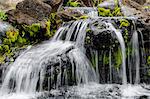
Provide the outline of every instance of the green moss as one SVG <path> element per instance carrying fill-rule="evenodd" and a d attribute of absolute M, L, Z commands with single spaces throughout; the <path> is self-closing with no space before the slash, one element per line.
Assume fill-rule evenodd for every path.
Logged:
<path fill-rule="evenodd" d="M 50 30 L 51 28 L 51 23 L 49 19 L 46 23 L 46 32 L 45 36 L 51 37 L 52 35 Z"/>
<path fill-rule="evenodd" d="M 95 7 L 96 6 L 97 6 L 105 0 L 92 0 Z"/>
<path fill-rule="evenodd" d="M 118 71 L 119 70 L 122 63 L 122 55 L 121 50 L 122 49 L 118 48 L 118 51 L 114 53 L 115 63 L 115 67 Z"/>
<path fill-rule="evenodd" d="M 124 35 L 125 33 L 124 38 L 126 44 L 128 41 L 129 34 L 127 29 L 125 29 L 124 33 L 125 31 Z"/>
<path fill-rule="evenodd" d="M 144 6 L 144 9 L 150 9 L 150 6 Z"/>
<path fill-rule="evenodd" d="M 6 52 L 9 51 L 9 45 L 3 45 L 3 47 Z"/>
<path fill-rule="evenodd" d="M 108 17 L 112 17 L 113 15 L 111 13 L 110 9 L 106 9 L 104 8 L 98 7 L 98 12 L 99 16 Z"/>
<path fill-rule="evenodd" d="M 3 48 L 1 44 L 0 47 L 0 53 L 3 52 Z"/>
<path fill-rule="evenodd" d="M 9 45 L 13 44 L 11 42 L 11 39 L 5 38 L 3 38 L 3 44 Z"/>
<path fill-rule="evenodd" d="M 1 64 L 5 63 L 5 59 L 6 57 L 2 55 L 0 55 L 0 64 Z"/>
<path fill-rule="evenodd" d="M 19 44 L 23 44 L 27 43 L 27 40 L 26 39 L 21 37 L 22 36 L 19 36 L 17 41 Z"/>
<path fill-rule="evenodd" d="M 14 30 L 10 30 L 6 32 L 6 36 L 7 36 L 6 42 L 10 42 L 8 43 L 12 42 L 15 42 L 17 40 L 19 33 L 19 31 L 17 30 L 12 29 Z"/>
<path fill-rule="evenodd" d="M 57 13 L 51 13 L 50 16 L 49 20 L 46 22 L 46 31 L 47 31 L 45 35 L 46 36 L 49 38 L 50 38 L 54 35 L 57 30 L 58 27 L 61 22 L 61 21 L 59 18 L 58 20 Z"/>
<path fill-rule="evenodd" d="M 15 29 L 11 29 L 6 32 L 6 36 L 3 36 L 2 39 L 2 45 L 0 45 L 0 52 L 1 56 L 6 56 L 3 58 L 4 57 L 0 57 L 1 58 L 1 62 L 2 64 L 4 60 L 5 62 L 5 57 L 9 58 L 10 60 L 14 60 L 13 57 L 15 51 L 21 49 L 19 48 L 23 48 L 27 45 L 31 45 L 36 44 L 41 41 L 44 40 L 48 39 L 53 36 L 56 31 L 58 27 L 57 27 L 60 21 L 56 19 L 56 13 L 51 13 L 51 16 L 50 14 L 49 20 L 45 21 L 45 26 L 43 29 L 40 23 L 35 23 L 31 25 L 24 25 L 24 24 L 20 26 L 18 26 L 19 30 Z M 16 25 L 15 27 L 17 27 Z"/>
<path fill-rule="evenodd" d="M 68 0 L 70 1 L 67 2 L 67 6 L 74 7 L 80 7 L 81 4 L 77 1 Z"/>
<path fill-rule="evenodd" d="M 147 64 L 150 65 L 150 56 L 148 56 L 147 60 Z"/>
<path fill-rule="evenodd" d="M 121 8 L 117 6 L 118 7 L 115 7 L 114 11 L 112 13 L 113 16 L 122 16 L 123 14 L 121 12 Z"/>
<path fill-rule="evenodd" d="M 90 44 L 91 43 L 91 39 L 90 36 L 87 36 L 85 40 L 86 45 L 87 44 Z"/>
<path fill-rule="evenodd" d="M 118 4 L 119 4 L 118 1 L 119 0 L 115 0 L 115 8 L 113 9 L 109 9 L 111 8 L 107 9 L 100 7 L 98 7 L 98 12 L 99 16 L 108 17 L 120 16 L 124 16 L 123 15 L 121 11 L 121 9 Z"/>
<path fill-rule="evenodd" d="M 4 21 L 7 20 L 7 16 L 4 11 L 0 10 L 0 19 Z"/>
<path fill-rule="evenodd" d="M 41 27 L 40 23 L 35 23 L 29 26 L 27 25 L 23 25 L 24 30 L 28 32 L 31 38 L 32 37 L 36 37 L 37 33 L 39 32 Z"/>
<path fill-rule="evenodd" d="M 130 25 L 129 21 L 125 19 L 121 19 L 120 21 L 120 25 L 119 28 L 125 27 L 129 27 Z"/>
<path fill-rule="evenodd" d="M 149 77 L 150 75 L 150 68 L 147 73 L 148 75 Z"/>
<path fill-rule="evenodd" d="M 109 58 L 105 53 L 103 57 L 103 62 L 105 65 L 109 64 Z"/>
<path fill-rule="evenodd" d="M 86 15 L 82 15 L 84 16 L 80 16 L 78 19 L 80 20 L 81 19 L 88 19 L 90 17 Z"/>

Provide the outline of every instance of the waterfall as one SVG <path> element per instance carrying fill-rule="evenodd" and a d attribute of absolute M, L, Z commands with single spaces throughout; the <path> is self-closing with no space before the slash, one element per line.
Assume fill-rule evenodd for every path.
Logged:
<path fill-rule="evenodd" d="M 124 40 L 122 35 L 120 31 L 115 29 L 115 27 L 110 23 L 105 23 L 109 26 L 110 30 L 113 30 L 119 42 L 121 47 L 122 57 L 122 82 L 123 84 L 127 84 L 127 80 L 126 69 L 126 49 Z"/>
<path fill-rule="evenodd" d="M 70 24 L 70 27 L 66 26 L 65 28 L 65 26 L 59 29 L 54 37 L 51 41 L 46 42 L 28 50 L 27 50 L 18 57 L 14 63 L 9 66 L 7 74 L 6 73 L 5 78 L 1 88 L 1 94 L 5 93 L 6 94 L 11 92 L 15 92 L 19 93 L 20 92 L 31 93 L 35 93 L 37 89 L 38 84 L 38 82 L 40 86 L 39 90 L 42 91 L 44 87 L 42 87 L 47 71 L 47 66 L 52 65 L 48 63 L 59 63 L 57 68 L 60 70 L 57 76 L 56 87 L 61 86 L 61 83 L 64 82 L 68 85 L 67 78 L 71 75 L 73 75 L 75 82 L 78 84 L 82 83 L 97 82 L 97 78 L 95 72 L 90 63 L 84 54 L 84 41 L 86 34 L 86 29 L 88 24 L 88 20 L 86 21 L 75 21 L 74 23 Z M 67 69 L 62 70 L 62 61 L 67 60 L 67 58 L 68 58 L 71 64 L 72 72 L 72 74 L 68 75 L 67 73 Z M 75 29 L 76 26 L 77 28 L 75 35 L 74 42 L 70 42 Z M 60 41 L 62 36 L 66 34 L 65 41 L 66 42 Z M 50 73 L 54 73 L 55 68 L 51 66 Z M 64 68 L 69 68 L 65 66 Z M 64 58 L 59 58 L 59 57 L 63 57 Z"/>
<path fill-rule="evenodd" d="M 33 46 L 32 48 L 25 51 L 16 59 L 14 63 L 10 64 L 7 69 L 6 73 L 4 73 L 4 79 L 1 87 L 0 94 L 0 98 L 5 99 L 10 96 L 14 97 L 14 95 L 21 94 L 14 99 L 22 99 L 26 94 L 28 99 L 32 99 L 36 98 L 35 93 L 45 92 L 46 91 L 50 92 L 54 91 L 54 92 L 59 90 L 63 87 L 66 87 L 68 96 L 74 94 L 80 95 L 85 97 L 89 95 L 89 99 L 93 98 L 98 99 L 105 94 L 102 93 L 107 92 L 107 95 L 116 95 L 117 92 L 121 96 L 125 96 L 129 93 L 126 90 L 133 92 L 135 92 L 134 95 L 137 93 L 141 93 L 145 95 L 150 94 L 140 86 L 132 86 L 128 85 L 128 79 L 131 84 L 134 78 L 134 84 L 140 84 L 140 49 L 138 33 L 135 29 L 134 31 L 131 40 L 132 53 L 131 57 L 126 55 L 126 44 L 124 40 L 122 31 L 116 28 L 116 26 L 111 22 L 111 18 L 98 18 L 94 19 L 90 19 L 73 21 L 65 23 L 60 27 L 51 40 L 46 41 L 38 45 Z M 105 48 L 109 50 L 102 50 L 90 47 L 88 53 L 87 50 L 85 41 L 87 34 L 87 29 L 91 29 L 93 32 L 92 36 L 99 36 L 97 35 L 109 32 L 113 40 L 117 39 L 119 43 L 119 47 L 121 50 L 121 74 L 115 74 L 122 82 L 117 85 L 114 79 L 114 63 L 113 65 L 114 59 L 114 50 L 111 45 L 107 48 Z M 107 64 L 108 68 L 107 69 L 103 60 L 103 56 L 107 57 Z M 99 82 L 101 83 L 101 79 L 104 80 L 104 84 L 98 84 Z M 141 89 L 141 91 L 136 91 L 136 89 Z M 135 74 L 131 72 L 134 70 Z M 106 76 L 100 77 L 105 74 Z M 114 18 L 115 21 L 118 18 Z M 98 42 L 99 45 L 102 42 Z M 106 81 L 109 85 L 105 83 Z M 125 62 L 128 61 L 128 64 Z M 90 13 L 93 14 L 94 12 Z"/>
<path fill-rule="evenodd" d="M 83 83 L 94 82 L 97 80 L 96 75 L 93 70 L 88 61 L 84 55 L 79 49 L 75 47 L 73 43 L 67 42 L 55 41 L 57 42 L 50 42 L 42 44 L 25 52 L 19 56 L 16 60 L 10 67 L 6 75 L 3 83 L 1 89 L 1 91 L 8 93 L 12 91 L 19 92 L 33 93 L 36 92 L 37 85 L 38 85 L 38 81 L 40 81 L 40 84 L 39 85 L 42 86 L 43 82 L 46 72 L 46 66 L 47 66 L 49 62 L 56 62 L 61 63 L 60 60 L 53 60 L 56 58 L 61 55 L 66 53 L 70 60 L 72 65 L 73 66 L 77 66 L 72 68 L 76 68 L 77 69 L 73 69 L 72 72 L 75 72 L 76 76 L 77 84 Z M 61 80 L 62 78 L 57 77 L 59 78 L 58 81 L 62 82 Z M 50 72 L 54 72 L 52 68 Z M 40 88 L 40 90 L 41 92 L 43 88 Z M 63 72 L 58 73 L 61 75 Z M 68 55 L 67 52 L 67 51 L 69 51 Z M 64 76 L 66 75 L 65 73 Z"/>
<path fill-rule="evenodd" d="M 136 30 L 135 30 L 132 37 L 132 56 L 133 64 L 136 68 L 136 73 L 135 80 L 135 84 L 138 84 L 140 81 L 140 58 L 139 51 L 139 47 L 138 34 Z"/>

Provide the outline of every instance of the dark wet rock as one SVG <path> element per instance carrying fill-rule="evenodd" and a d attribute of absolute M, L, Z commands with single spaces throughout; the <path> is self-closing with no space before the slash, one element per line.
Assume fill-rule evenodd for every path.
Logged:
<path fill-rule="evenodd" d="M 140 96 L 139 99 L 148 99 L 148 96 L 144 95 L 142 96 Z"/>

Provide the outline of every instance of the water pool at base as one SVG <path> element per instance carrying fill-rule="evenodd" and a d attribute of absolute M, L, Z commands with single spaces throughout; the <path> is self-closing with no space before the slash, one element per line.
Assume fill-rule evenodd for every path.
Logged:
<path fill-rule="evenodd" d="M 88 84 L 69 87 L 63 87 L 58 89 L 52 90 L 49 92 L 40 92 L 27 94 L 23 93 L 13 93 L 5 95 L 1 95 L 0 98 L 1 99 L 150 99 L 150 85 L 133 85 L 129 84 L 127 85 L 109 84 L 103 84 L 92 83 Z"/>

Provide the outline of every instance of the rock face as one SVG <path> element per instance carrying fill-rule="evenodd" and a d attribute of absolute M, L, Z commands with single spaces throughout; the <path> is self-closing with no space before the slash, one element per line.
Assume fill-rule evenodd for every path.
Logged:
<path fill-rule="evenodd" d="M 92 0 L 81 0 L 86 6 L 91 7 L 93 6 Z"/>
<path fill-rule="evenodd" d="M 142 5 L 147 2 L 146 1 L 146 0 L 132 0 Z"/>
<path fill-rule="evenodd" d="M 0 9 L 2 10 L 6 10 L 7 11 L 11 9 L 15 9 L 16 4 L 17 4 L 22 1 L 24 0 L 0 0 Z"/>
<path fill-rule="evenodd" d="M 66 9 L 66 10 L 58 12 L 58 16 L 64 21 L 67 21 L 76 20 L 76 18 L 81 16 L 84 15 L 79 12 L 71 9 Z"/>
<path fill-rule="evenodd" d="M 50 16 L 49 15 L 52 9 L 50 6 L 40 1 L 36 0 L 25 0 L 25 1 L 18 3 L 16 7 L 18 11 L 19 9 L 21 12 L 26 14 L 30 16 L 36 18 L 34 19 L 43 20 L 46 16 L 46 18 Z"/>
<path fill-rule="evenodd" d="M 9 22 L 13 23 L 16 22 L 20 24 L 24 24 L 29 25 L 33 23 L 40 22 L 38 21 L 42 21 L 47 18 L 48 18 L 52 10 L 51 6 L 49 6 L 49 5 L 42 2 L 43 1 L 35 0 L 25 0 L 25 1 L 18 3 L 16 7 L 16 10 L 11 10 L 7 12 L 8 16 Z"/>
<path fill-rule="evenodd" d="M 57 11 L 57 10 L 59 7 L 59 5 L 60 7 L 63 2 L 63 0 L 43 0 L 44 3 L 48 4 L 53 8 L 53 12 Z"/>

